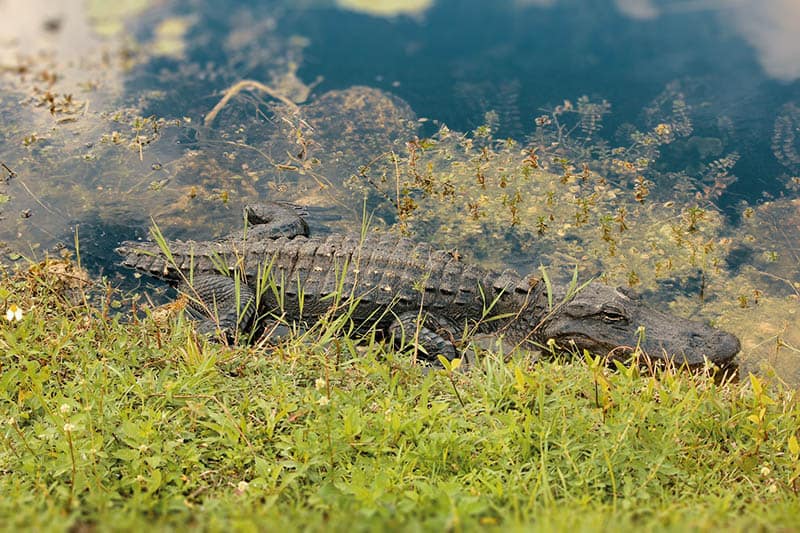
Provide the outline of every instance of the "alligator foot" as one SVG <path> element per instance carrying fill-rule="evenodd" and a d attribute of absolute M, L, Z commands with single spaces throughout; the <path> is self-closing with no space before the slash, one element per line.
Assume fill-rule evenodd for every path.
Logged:
<path fill-rule="evenodd" d="M 442 355 L 449 361 L 459 357 L 455 344 L 455 332 L 457 328 L 454 323 L 443 317 L 429 314 L 425 314 L 422 320 L 420 313 L 414 311 L 399 314 L 389 328 L 389 332 L 393 337 L 398 345 L 407 345 L 415 343 L 420 353 L 418 360 L 427 364 L 441 368 L 441 364 L 438 359 L 438 355 Z"/>
<path fill-rule="evenodd" d="M 245 218 L 249 226 L 247 230 L 247 238 L 266 238 L 275 239 L 280 237 L 293 238 L 299 236 L 309 236 L 309 230 L 308 225 L 305 219 L 308 213 L 304 207 L 286 202 L 270 202 L 259 204 L 247 205 L 244 209 Z"/>
<path fill-rule="evenodd" d="M 244 283 L 239 283 L 233 278 L 220 275 L 204 275 L 194 277 L 191 285 L 183 285 L 181 289 L 189 298 L 187 309 L 190 316 L 197 321 L 196 329 L 199 333 L 209 335 L 218 335 L 232 343 L 238 335 L 247 332 L 255 314 L 255 295 L 252 289 Z"/>

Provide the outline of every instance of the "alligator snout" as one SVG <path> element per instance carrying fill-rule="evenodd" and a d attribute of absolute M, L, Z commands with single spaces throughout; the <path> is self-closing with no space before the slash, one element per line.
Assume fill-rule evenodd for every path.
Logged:
<path fill-rule="evenodd" d="M 689 320 L 650 309 L 642 306 L 643 318 L 640 323 L 644 328 L 645 338 L 640 347 L 653 359 L 668 360 L 678 366 L 700 367 L 708 361 L 720 366 L 728 366 L 742 347 L 738 338 L 732 334 L 703 323 Z"/>
<path fill-rule="evenodd" d="M 703 364 L 703 355 L 715 363 L 720 365 L 724 365 L 730 362 L 742 348 L 739 339 L 735 336 L 727 332 L 710 327 L 712 326 L 703 325 L 704 330 L 700 332 L 696 332 L 692 334 L 692 348 L 689 352 L 685 354 L 685 362 L 692 366 Z"/>
<path fill-rule="evenodd" d="M 650 308 L 633 294 L 596 283 L 590 283 L 554 311 L 542 330 L 543 339 L 553 338 L 560 345 L 574 344 L 578 349 L 586 349 L 595 353 L 622 354 L 633 352 L 637 346 L 652 360 L 670 361 L 677 366 L 699 367 L 708 361 L 721 366 L 727 366 L 740 350 L 740 342 L 734 335 L 702 323 Z"/>

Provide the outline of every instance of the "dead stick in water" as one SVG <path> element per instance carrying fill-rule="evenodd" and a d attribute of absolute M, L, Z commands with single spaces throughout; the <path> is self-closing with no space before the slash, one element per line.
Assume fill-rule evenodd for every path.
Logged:
<path fill-rule="evenodd" d="M 294 110 L 298 109 L 297 105 L 289 99 L 270 87 L 260 82 L 253 80 L 241 80 L 230 87 L 226 90 L 223 97 L 204 118 L 204 123 L 207 127 L 213 122 L 217 115 L 230 99 L 237 95 L 240 92 L 244 90 L 258 90 L 282 102 Z"/>
<path fill-rule="evenodd" d="M 4 169 L 8 172 L 9 178 L 13 178 L 16 177 L 16 172 L 15 172 L 11 169 L 4 163 L 0 163 Z"/>

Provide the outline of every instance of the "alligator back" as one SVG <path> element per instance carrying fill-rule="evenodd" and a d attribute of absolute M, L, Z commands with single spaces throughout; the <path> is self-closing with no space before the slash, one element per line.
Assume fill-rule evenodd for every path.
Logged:
<path fill-rule="evenodd" d="M 459 323 L 466 319 L 478 321 L 486 308 L 498 298 L 492 314 L 519 311 L 527 299 L 532 283 L 512 271 L 499 272 L 483 269 L 464 263 L 454 254 L 436 249 L 427 244 L 392 235 L 371 233 L 362 238 L 358 235 L 334 234 L 328 236 L 246 240 L 239 237 L 204 243 L 175 241 L 169 243 L 169 257 L 154 243 L 125 242 L 117 251 L 125 257 L 122 264 L 171 281 L 178 281 L 202 274 L 243 272 L 251 288 L 258 286 L 258 278 L 268 274 L 281 289 L 284 311 L 292 315 L 317 316 L 331 307 L 333 293 L 351 296 L 359 302 L 353 318 L 365 320 L 376 315 L 376 311 L 389 308 L 394 314 L 421 309 L 439 314 Z M 268 295 L 271 306 L 275 304 L 276 297 Z"/>

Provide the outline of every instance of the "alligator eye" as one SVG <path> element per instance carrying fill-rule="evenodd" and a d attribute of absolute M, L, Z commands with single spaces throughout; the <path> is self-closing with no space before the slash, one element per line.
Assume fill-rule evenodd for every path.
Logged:
<path fill-rule="evenodd" d="M 615 322 L 621 322 L 626 320 L 626 316 L 618 311 L 612 310 L 603 310 L 602 314 L 602 318 L 604 322 L 612 323 Z"/>

